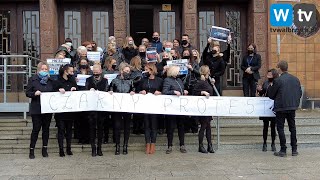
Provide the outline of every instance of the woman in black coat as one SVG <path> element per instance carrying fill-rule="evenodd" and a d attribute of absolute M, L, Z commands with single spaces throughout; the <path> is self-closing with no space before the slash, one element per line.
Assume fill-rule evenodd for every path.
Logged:
<path fill-rule="evenodd" d="M 250 44 L 248 47 L 248 53 L 245 57 L 244 55 L 241 65 L 241 69 L 245 72 L 243 72 L 243 79 L 242 77 L 243 83 L 243 92 L 245 97 L 255 97 L 256 95 L 256 91 L 257 83 L 260 78 L 259 70 L 261 67 L 261 57 L 260 55 L 256 53 L 256 45 L 254 44 Z"/>
<path fill-rule="evenodd" d="M 139 54 L 138 49 L 134 42 L 133 38 L 130 35 L 128 38 L 127 36 L 122 50 L 122 54 L 124 55 L 125 61 L 126 63 L 130 64 L 131 59 Z"/>
<path fill-rule="evenodd" d="M 207 152 L 213 153 L 215 152 L 213 148 L 211 139 L 212 139 L 211 129 L 210 122 L 213 118 L 210 116 L 199 116 L 199 121 L 201 125 L 200 130 L 198 135 L 199 141 L 199 152 L 204 153 L 209 153 Z M 208 80 L 210 72 L 210 71 L 208 66 L 204 65 L 200 67 L 201 80 L 198 81 L 194 88 L 193 94 L 197 96 L 205 96 L 208 98 L 213 95 L 213 88 L 211 84 L 210 85 Z M 207 150 L 204 148 L 203 143 L 204 135 L 204 131 L 206 131 L 206 136 L 208 144 L 208 146 Z"/>
<path fill-rule="evenodd" d="M 144 94 L 151 93 L 156 95 L 160 95 L 161 93 L 163 82 L 162 78 L 160 78 L 156 76 L 157 72 L 156 66 L 154 64 L 148 63 L 150 64 L 146 64 L 145 69 L 148 72 L 144 74 L 146 77 L 142 79 L 138 86 L 137 90 L 140 94 Z M 144 114 L 144 124 L 145 132 L 146 150 L 146 154 L 153 154 L 155 151 L 155 146 L 157 134 L 157 123 L 158 123 L 157 119 L 158 115 L 154 114 Z"/>
<path fill-rule="evenodd" d="M 66 149 L 67 155 L 73 155 L 71 149 L 72 129 L 73 121 L 75 118 L 75 113 L 67 112 L 65 113 L 56 113 L 55 116 L 56 121 L 58 129 L 58 138 L 59 150 L 59 154 L 60 158 L 65 156 L 63 143 L 64 139 L 65 136 L 66 138 L 67 147 Z M 55 90 L 58 91 L 63 94 L 67 91 L 76 91 L 77 89 L 77 84 L 74 75 L 74 69 L 72 65 L 71 64 L 67 64 L 65 65 L 60 67 L 58 80 L 56 81 Z"/>
<path fill-rule="evenodd" d="M 271 133 L 271 137 L 272 141 L 271 146 L 272 151 L 276 152 L 275 142 L 276 130 L 275 125 L 276 127 L 276 118 L 274 117 L 261 117 L 258 119 L 263 120 L 264 125 L 263 128 L 263 146 L 262 151 L 267 151 L 267 143 L 268 129 L 270 123 Z M 259 96 L 268 97 L 268 92 L 269 88 L 272 84 L 274 79 L 278 77 L 279 76 L 276 69 L 270 69 L 267 74 L 267 76 L 268 80 L 264 82 L 262 86 L 258 86 L 257 89 Z"/>
<path fill-rule="evenodd" d="M 168 69 L 167 74 L 167 78 L 164 79 L 162 94 L 167 95 L 175 95 L 179 96 L 184 95 L 188 95 L 188 91 L 184 89 L 184 85 L 182 81 L 178 76 L 180 68 L 177 66 L 172 66 Z M 184 140 L 185 135 L 184 128 L 184 116 L 169 115 L 167 120 L 167 131 L 168 149 L 166 150 L 166 154 L 171 154 L 172 150 L 173 135 L 176 124 L 178 128 L 178 133 L 180 144 L 180 151 L 181 153 L 185 153 L 187 152 L 185 147 Z"/>
<path fill-rule="evenodd" d="M 115 112 L 113 113 L 114 125 L 114 134 L 116 146 L 115 155 L 119 155 L 120 153 L 120 133 L 122 127 L 124 130 L 124 136 L 123 153 L 124 155 L 128 154 L 128 142 L 130 134 L 131 114 L 129 113 L 125 113 Z M 133 84 L 133 80 L 130 79 L 130 65 L 126 63 L 123 63 L 119 65 L 120 75 L 119 75 L 114 79 L 112 81 L 109 88 L 109 93 L 112 94 L 113 92 L 120 93 L 130 93 L 131 95 L 135 94 L 135 89 Z"/>
<path fill-rule="evenodd" d="M 53 84 L 54 84 L 53 80 L 49 78 L 49 69 L 48 64 L 44 63 L 45 62 L 40 62 L 37 66 L 37 74 L 36 74 L 29 78 L 26 90 L 26 96 L 31 98 L 30 111 L 29 111 L 31 115 L 32 119 L 33 128 L 32 129 L 30 146 L 29 159 L 35 159 L 34 150 L 37 141 L 40 130 L 42 127 L 42 140 L 43 144 L 42 151 L 42 157 L 48 157 L 47 148 L 49 136 L 49 129 L 52 117 L 52 114 L 41 114 L 40 96 L 42 92 L 53 92 L 54 90 Z"/>

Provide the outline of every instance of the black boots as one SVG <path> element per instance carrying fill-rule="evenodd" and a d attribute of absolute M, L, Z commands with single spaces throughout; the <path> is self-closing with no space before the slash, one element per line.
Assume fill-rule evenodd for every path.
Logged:
<path fill-rule="evenodd" d="M 263 146 L 262 151 L 265 152 L 267 151 L 267 144 L 263 144 Z"/>
<path fill-rule="evenodd" d="M 60 157 L 64 157 L 65 155 L 63 148 L 59 148 L 59 155 Z"/>
<path fill-rule="evenodd" d="M 127 150 L 128 146 L 126 143 L 123 147 L 123 154 L 126 155 L 128 154 L 128 148 Z"/>
<path fill-rule="evenodd" d="M 215 153 L 214 149 L 213 148 L 212 143 L 208 143 L 208 146 L 207 151 L 210 153 Z"/>
<path fill-rule="evenodd" d="M 97 155 L 99 156 L 103 156 L 102 149 L 101 150 L 101 145 L 97 147 Z"/>
<path fill-rule="evenodd" d="M 272 143 L 271 146 L 272 151 L 275 152 L 276 152 L 276 147 L 274 143 Z"/>
<path fill-rule="evenodd" d="M 206 149 L 204 148 L 203 144 L 200 144 L 199 146 L 199 150 L 198 151 L 202 153 L 208 153 Z"/>
<path fill-rule="evenodd" d="M 29 159 L 34 159 L 35 157 L 34 153 L 34 149 L 32 148 L 30 148 L 29 157 Z"/>
<path fill-rule="evenodd" d="M 115 156 L 116 155 L 120 155 L 120 144 L 116 144 Z"/>
<path fill-rule="evenodd" d="M 68 146 L 66 150 L 67 155 L 71 155 L 69 156 L 73 155 L 72 151 L 71 150 L 71 146 Z"/>
<path fill-rule="evenodd" d="M 96 157 L 97 153 L 96 152 L 96 146 L 94 145 L 90 146 L 92 147 L 92 157 Z"/>
<path fill-rule="evenodd" d="M 43 147 L 42 150 L 42 156 L 44 157 L 48 157 L 47 148 L 48 147 Z"/>

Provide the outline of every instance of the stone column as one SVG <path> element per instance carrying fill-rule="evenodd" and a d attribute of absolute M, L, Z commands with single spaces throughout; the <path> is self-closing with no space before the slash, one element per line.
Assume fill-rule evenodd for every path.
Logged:
<path fill-rule="evenodd" d="M 197 4 L 197 0 L 183 0 L 183 4 L 182 21 L 182 34 L 188 34 L 192 45 L 193 45 L 194 48 L 198 48 L 198 23 Z"/>
<path fill-rule="evenodd" d="M 126 8 L 126 0 L 113 0 L 113 4 L 114 22 L 114 35 L 116 38 L 117 46 L 122 46 L 127 35 L 127 22 L 126 17 L 127 19 Z"/>
<path fill-rule="evenodd" d="M 269 25 L 268 18 L 268 1 L 266 0 L 253 0 L 251 1 L 252 5 L 252 10 L 250 14 L 249 13 L 249 18 L 250 16 L 253 18 L 253 41 L 257 46 L 258 53 L 261 55 L 262 65 L 261 69 L 260 70 L 260 74 L 263 78 L 261 79 L 263 79 L 268 69 L 269 64 L 268 53 L 268 23 Z M 249 34 L 252 34 L 252 32 L 249 32 Z"/>
<path fill-rule="evenodd" d="M 55 0 L 39 0 L 40 12 L 40 42 L 41 52 L 40 57 L 41 55 L 41 60 L 45 60 L 48 58 L 53 58 L 54 54 L 58 47 L 58 20 L 57 5 Z"/>

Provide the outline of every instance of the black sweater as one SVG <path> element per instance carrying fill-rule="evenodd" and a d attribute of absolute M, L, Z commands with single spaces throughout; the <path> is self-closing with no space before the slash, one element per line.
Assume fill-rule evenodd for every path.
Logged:
<path fill-rule="evenodd" d="M 155 91 L 160 91 L 160 92 L 162 91 L 163 81 L 161 78 L 157 77 L 154 78 L 156 79 L 150 79 L 146 77 L 147 78 L 143 78 L 139 84 L 138 89 L 137 87 L 137 92 L 143 91 L 144 90 L 148 93 L 155 93 Z"/>

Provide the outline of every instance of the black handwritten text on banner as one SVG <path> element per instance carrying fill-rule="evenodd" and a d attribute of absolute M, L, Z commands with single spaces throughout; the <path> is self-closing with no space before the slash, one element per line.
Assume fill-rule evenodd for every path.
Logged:
<path fill-rule="evenodd" d="M 75 92 L 67 92 L 64 94 L 57 92 L 41 94 L 41 113 L 73 112 L 82 111 L 103 111 L 126 112 L 140 113 L 157 114 L 182 115 L 199 116 L 245 116 L 250 117 L 263 116 L 270 117 L 275 115 L 272 111 L 273 104 L 273 100 L 265 97 L 217 97 L 213 96 L 209 98 L 202 96 L 182 96 L 160 95 L 156 96 L 152 94 L 143 95 L 139 94 L 132 95 L 124 93 L 113 93 L 112 95 L 107 92 L 95 91 L 79 91 Z"/>

